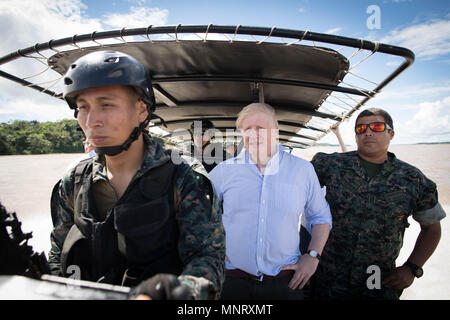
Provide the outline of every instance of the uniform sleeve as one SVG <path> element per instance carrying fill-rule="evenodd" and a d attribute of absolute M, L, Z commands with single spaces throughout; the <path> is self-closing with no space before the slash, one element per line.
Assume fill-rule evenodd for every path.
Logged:
<path fill-rule="evenodd" d="M 437 222 L 441 220 L 446 217 L 446 214 L 442 207 L 438 201 L 438 196 L 436 184 L 432 181 L 422 175 L 418 185 L 419 191 L 416 203 L 416 210 L 412 214 L 414 219 L 422 225 L 429 225 Z"/>
<path fill-rule="evenodd" d="M 59 183 L 59 187 L 55 187 L 54 191 L 52 195 L 51 205 L 53 228 L 50 235 L 51 247 L 48 255 L 49 259 L 50 270 L 53 275 L 62 275 L 60 257 L 61 259 L 61 253 L 64 241 L 71 227 L 74 223 L 73 213 L 72 186 L 71 176 L 69 172 Z"/>
<path fill-rule="evenodd" d="M 322 187 L 327 184 L 326 183 L 326 179 L 328 166 L 328 159 L 325 153 L 318 153 L 312 158 L 311 163 L 313 166 L 320 184 Z"/>
<path fill-rule="evenodd" d="M 327 223 L 332 229 L 332 218 L 328 202 L 326 200 L 313 167 L 309 164 L 308 171 L 308 198 L 306 202 L 305 211 L 305 220 L 308 224 L 307 229 L 311 230 L 314 225 L 319 224 L 323 224 Z"/>
<path fill-rule="evenodd" d="M 221 291 L 224 278 L 225 240 L 225 233 L 222 222 L 222 212 L 219 205 L 218 200 L 210 181 L 207 177 L 188 168 L 178 187 L 179 197 L 179 210 L 178 214 L 180 234 L 179 245 L 179 254 L 184 266 L 183 271 L 179 278 L 180 282 L 191 289 L 195 299 L 218 299 Z"/>

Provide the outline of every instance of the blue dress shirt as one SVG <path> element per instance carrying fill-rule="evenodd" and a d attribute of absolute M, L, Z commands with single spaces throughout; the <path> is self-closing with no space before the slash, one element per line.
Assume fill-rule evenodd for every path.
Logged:
<path fill-rule="evenodd" d="M 303 212 L 309 224 L 309 230 L 313 225 L 328 223 L 331 229 L 332 221 L 329 206 L 325 199 L 316 174 L 312 165 L 307 161 L 283 151 L 283 147 L 278 146 L 278 151 L 270 160 L 266 167 L 264 176 L 260 173 L 255 163 L 250 159 L 248 151 L 244 149 L 237 157 L 229 159 L 221 163 L 209 173 L 220 201 L 223 201 L 223 222 L 226 234 L 226 254 L 230 262 L 226 260 L 226 269 L 240 269 L 255 275 L 277 275 L 283 266 L 296 263 L 301 255 L 299 249 L 299 219 Z"/>

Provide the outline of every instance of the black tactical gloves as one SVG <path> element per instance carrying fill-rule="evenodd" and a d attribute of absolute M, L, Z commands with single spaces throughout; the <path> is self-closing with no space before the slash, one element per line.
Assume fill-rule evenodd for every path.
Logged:
<path fill-rule="evenodd" d="M 170 274 L 158 274 L 144 281 L 135 288 L 133 295 L 137 296 L 143 294 L 148 296 L 154 300 L 188 300 L 193 299 L 192 295 L 189 289 L 181 285 L 178 279 L 174 275 Z"/>

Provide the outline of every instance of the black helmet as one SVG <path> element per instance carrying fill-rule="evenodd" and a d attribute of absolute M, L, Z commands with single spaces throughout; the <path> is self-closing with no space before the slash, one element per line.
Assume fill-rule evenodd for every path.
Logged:
<path fill-rule="evenodd" d="M 149 116 L 154 110 L 154 94 L 152 88 L 150 77 L 149 78 L 143 64 L 133 57 L 124 53 L 113 51 L 96 51 L 83 56 L 71 64 L 64 77 L 63 97 L 72 109 L 76 110 L 75 98 L 80 90 L 97 87 L 113 85 L 126 85 L 140 88 L 143 92 L 144 96 L 144 102 L 148 105 Z"/>
<path fill-rule="evenodd" d="M 145 131 L 152 116 L 155 106 L 155 100 L 150 78 L 147 73 L 143 64 L 133 57 L 124 53 L 113 51 L 97 51 L 85 55 L 72 63 L 64 77 L 64 83 L 63 96 L 70 108 L 75 110 L 75 117 L 77 117 L 77 107 L 75 103 L 76 96 L 81 90 L 98 87 L 114 85 L 121 85 L 132 86 L 141 89 L 143 93 L 142 99 L 147 106 L 148 114 L 146 120 L 133 130 L 128 139 L 121 146 L 95 147 L 96 153 L 100 154 L 115 155 L 129 148 L 132 142 L 136 140 L 139 136 L 141 131 Z"/>
<path fill-rule="evenodd" d="M 193 121 L 190 127 L 191 132 L 194 132 L 194 128 L 199 128 L 201 123 L 201 128 L 202 132 L 203 132 L 209 129 L 214 129 L 215 127 L 211 121 L 207 119 L 201 119 Z M 199 123 L 200 121 L 200 125 Z"/>

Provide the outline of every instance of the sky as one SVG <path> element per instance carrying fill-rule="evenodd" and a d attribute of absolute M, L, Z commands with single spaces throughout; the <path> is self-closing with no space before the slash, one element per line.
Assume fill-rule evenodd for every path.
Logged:
<path fill-rule="evenodd" d="M 0 48 L 0 56 L 38 43 L 79 34 L 116 29 L 142 27 L 153 25 L 202 24 L 242 25 L 306 30 L 374 41 L 405 47 L 413 51 L 416 57 L 415 63 L 366 104 L 361 110 L 371 107 L 379 107 L 389 112 L 394 120 L 395 137 L 391 144 L 450 141 L 450 1 L 396 0 L 356 0 L 328 1 L 320 0 L 274 1 L 232 0 L 223 1 L 141 0 L 117 0 L 113 1 L 81 0 L 0 0 L 0 25 L 2 44 Z M 0 122 L 20 120 L 56 121 L 65 118 L 73 118 L 73 114 L 64 102 L 0 78 Z M 386 60 L 377 60 L 365 72 L 377 79 L 384 70 L 402 62 L 402 58 L 390 58 Z M 346 145 L 355 145 L 353 129 L 356 114 L 340 125 L 340 129 Z M 331 132 L 319 142 L 338 143 Z M 10 71 L 9 66 L 1 65 L 0 70 Z M 26 60 L 18 69 L 27 70 Z"/>

